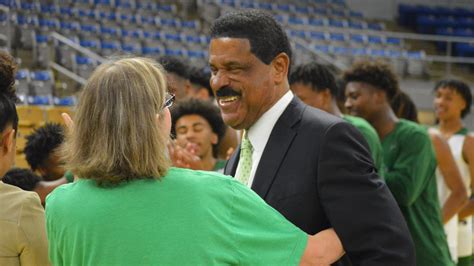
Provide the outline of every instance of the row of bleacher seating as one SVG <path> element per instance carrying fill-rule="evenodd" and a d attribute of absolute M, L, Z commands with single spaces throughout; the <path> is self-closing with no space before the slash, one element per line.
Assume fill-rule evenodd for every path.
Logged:
<path fill-rule="evenodd" d="M 351 34 L 331 32 L 318 31 L 314 31 L 300 30 L 291 29 L 287 31 L 288 36 L 293 37 L 297 37 L 307 39 L 313 42 L 326 42 L 330 44 L 333 43 L 345 43 L 349 46 L 366 45 L 376 46 L 397 47 L 402 47 L 402 41 L 400 38 L 390 37 L 385 37 L 377 35 L 357 34 Z"/>
<path fill-rule="evenodd" d="M 65 0 L 61 1 L 62 6 L 71 5 L 75 5 L 104 7 L 113 8 L 122 8 L 132 10 L 134 11 L 139 10 L 172 12 L 176 12 L 177 8 L 175 4 L 166 4 L 155 1 L 139 1 L 129 0 L 125 1 L 117 0 Z M 25 1 L 5 0 L 0 0 L 0 5 L 4 5 L 9 7 L 12 9 L 20 9 L 28 11 L 38 11 L 46 13 L 50 13 L 61 12 L 60 7 L 54 3 L 48 2 Z"/>
<path fill-rule="evenodd" d="M 322 17 L 314 17 L 296 16 L 292 16 L 284 14 L 279 14 L 274 16 L 277 21 L 284 25 L 295 26 L 295 25 L 302 26 L 332 27 L 339 28 L 346 28 L 362 30 L 373 30 L 380 31 L 385 29 L 385 25 L 382 23 L 367 22 L 361 19 L 328 18 Z"/>
<path fill-rule="evenodd" d="M 16 87 L 17 95 L 20 101 L 20 104 L 37 105 L 73 106 L 76 102 L 76 96 L 61 97 L 53 96 L 55 93 L 54 89 L 55 85 L 55 81 L 53 73 L 51 70 L 31 70 L 22 68 L 18 70 L 15 77 L 16 81 Z"/>
<path fill-rule="evenodd" d="M 319 14 L 324 15 L 347 16 L 360 17 L 363 15 L 359 12 L 351 11 L 349 10 L 345 11 L 346 4 L 344 0 L 318 0 L 304 1 L 305 3 L 299 5 L 295 4 L 281 3 L 276 3 L 269 1 L 261 1 L 257 2 L 249 0 L 208 0 L 208 2 L 212 2 L 221 5 L 230 6 L 234 8 L 250 8 L 267 10 L 268 11 L 293 13 L 302 14 Z"/>
<path fill-rule="evenodd" d="M 410 27 L 420 33 L 427 34 L 433 34 L 445 36 L 454 36 L 474 38 L 474 9 L 462 8 L 452 8 L 440 6 L 433 7 L 421 5 L 415 5 L 399 4 L 399 24 Z M 468 43 L 454 43 L 452 46 L 452 54 L 456 56 L 470 57 L 474 57 L 474 44 Z M 447 46 L 446 42 L 438 42 L 437 46 L 439 50 L 445 50 Z"/>
<path fill-rule="evenodd" d="M 398 8 L 399 14 L 399 22 L 401 25 L 409 27 L 415 29 L 417 24 L 417 18 L 421 16 L 449 17 L 456 18 L 465 18 L 474 17 L 474 8 L 472 9 L 457 7 L 453 8 L 442 6 L 410 5 L 412 4 L 400 4 Z"/>

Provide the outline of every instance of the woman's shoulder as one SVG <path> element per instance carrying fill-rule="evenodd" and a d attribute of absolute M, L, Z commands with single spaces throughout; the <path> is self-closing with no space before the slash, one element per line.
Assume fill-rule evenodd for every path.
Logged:
<path fill-rule="evenodd" d="M 194 184 L 198 186 L 201 185 L 222 184 L 232 182 L 232 177 L 224 175 L 220 173 L 211 171 L 206 171 L 194 170 L 182 168 L 173 168 L 168 169 L 168 172 L 164 178 L 165 181 L 172 182 L 182 182 L 187 183 Z"/>

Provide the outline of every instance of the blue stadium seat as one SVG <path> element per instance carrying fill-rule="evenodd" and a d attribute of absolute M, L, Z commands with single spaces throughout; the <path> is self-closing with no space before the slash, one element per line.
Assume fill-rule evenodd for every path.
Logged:
<path fill-rule="evenodd" d="M 373 30 L 380 31 L 384 30 L 384 25 L 381 23 L 368 23 L 367 26 L 368 29 Z"/>
<path fill-rule="evenodd" d="M 387 37 L 385 41 L 386 44 L 390 45 L 401 46 L 402 44 L 402 40 L 400 38 L 394 37 Z"/>
<path fill-rule="evenodd" d="M 316 14 L 317 15 L 328 16 L 329 14 L 328 15 L 328 10 L 325 8 L 312 8 L 311 10 L 310 8 L 310 13 Z"/>
<path fill-rule="evenodd" d="M 329 26 L 334 27 L 340 28 L 347 27 L 348 25 L 347 21 L 346 20 L 336 19 L 329 19 Z"/>
<path fill-rule="evenodd" d="M 327 19 L 321 18 L 310 18 L 308 22 L 310 24 L 308 25 L 317 26 L 324 26 L 328 25 Z"/>
<path fill-rule="evenodd" d="M 303 30 L 294 30 L 290 29 L 288 32 L 288 35 L 291 37 L 296 37 L 305 39 L 306 37 L 306 32 Z"/>
<path fill-rule="evenodd" d="M 269 11 L 276 10 L 276 7 L 271 3 L 260 2 L 259 4 L 258 2 L 258 8 L 261 9 Z"/>
<path fill-rule="evenodd" d="M 102 41 L 101 44 L 101 54 L 104 56 L 109 56 L 116 53 L 120 50 L 120 44 L 116 41 Z"/>
<path fill-rule="evenodd" d="M 310 13 L 310 9 L 306 6 L 295 6 L 295 8 L 294 8 L 296 13 L 304 14 L 308 14 Z"/>
<path fill-rule="evenodd" d="M 356 20 L 350 20 L 348 24 L 349 27 L 353 29 L 359 29 L 361 30 L 366 28 L 366 24 L 364 22 Z"/>
<path fill-rule="evenodd" d="M 167 32 L 165 33 L 164 34 L 164 40 L 169 41 L 176 42 L 180 42 L 182 41 L 182 37 L 181 34 L 177 33 L 171 33 Z"/>
<path fill-rule="evenodd" d="M 340 33 L 334 33 L 332 31 L 329 35 L 329 39 L 332 41 L 339 42 L 345 42 L 346 40 L 346 38 L 344 34 Z"/>
<path fill-rule="evenodd" d="M 184 56 L 184 53 L 182 49 L 176 49 L 170 48 L 166 48 L 165 51 L 165 55 L 170 56 L 177 56 L 179 57 Z"/>
<path fill-rule="evenodd" d="M 65 17 L 66 16 L 71 17 L 73 16 L 75 12 L 74 9 L 68 6 L 60 6 L 59 11 L 61 16 Z"/>
<path fill-rule="evenodd" d="M 80 40 L 80 45 L 84 47 L 89 49 L 96 50 L 99 48 L 99 42 L 96 40 L 89 40 L 84 39 Z"/>
<path fill-rule="evenodd" d="M 293 7 L 292 5 L 288 4 L 277 4 L 276 9 L 279 11 L 285 12 L 289 12 L 292 11 Z"/>
<path fill-rule="evenodd" d="M 312 40 L 321 41 L 327 41 L 329 39 L 327 33 L 323 32 L 316 31 L 312 31 L 309 33 L 311 41 Z"/>
<path fill-rule="evenodd" d="M 350 41 L 357 44 L 363 44 L 367 42 L 367 36 L 360 34 L 351 34 L 350 37 Z"/>
<path fill-rule="evenodd" d="M 350 10 L 349 12 L 349 16 L 353 18 L 363 18 L 363 16 L 362 12 L 361 12 Z"/>
<path fill-rule="evenodd" d="M 369 35 L 368 38 L 368 43 L 372 45 L 379 45 L 383 44 L 383 38 L 379 36 L 371 35 Z"/>
<path fill-rule="evenodd" d="M 187 50 L 186 52 L 186 56 L 190 58 L 207 58 L 207 53 L 205 51 L 199 50 Z"/>
<path fill-rule="evenodd" d="M 57 5 L 50 3 L 41 3 L 40 6 L 40 11 L 42 14 L 46 14 L 53 15 L 57 13 L 59 9 Z"/>
<path fill-rule="evenodd" d="M 258 4 L 254 2 L 240 2 L 240 8 L 244 8 L 253 9 L 258 8 Z"/>
<path fill-rule="evenodd" d="M 359 47 L 355 48 L 352 48 L 350 49 L 351 55 L 355 57 L 360 56 L 367 56 L 369 53 L 368 49 L 364 47 Z"/>
<path fill-rule="evenodd" d="M 28 69 L 20 69 L 16 72 L 15 79 L 17 80 L 16 85 L 16 92 L 18 97 L 23 104 L 26 100 L 26 98 L 30 93 L 30 73 Z"/>
<path fill-rule="evenodd" d="M 122 43 L 122 44 L 121 48 L 124 52 L 132 54 L 140 54 L 142 53 L 142 49 L 140 44 L 138 43 Z"/>
<path fill-rule="evenodd" d="M 458 56 L 465 57 L 474 57 L 474 44 L 470 43 L 456 43 L 455 46 L 456 55 Z"/>
<path fill-rule="evenodd" d="M 59 106 L 75 106 L 77 101 L 76 97 L 72 96 L 67 96 L 69 97 L 54 97 L 53 100 L 54 105 Z"/>
<path fill-rule="evenodd" d="M 76 64 L 74 68 L 76 74 L 77 74 L 82 77 L 87 79 L 93 71 L 95 67 L 95 63 L 94 62 L 91 58 L 80 56 L 76 56 L 75 61 Z"/>
<path fill-rule="evenodd" d="M 162 48 L 160 47 L 145 46 L 143 47 L 142 48 L 142 54 L 146 56 L 152 56 L 161 55 L 162 53 Z"/>
<path fill-rule="evenodd" d="M 288 20 L 288 24 L 291 25 L 307 25 L 308 23 L 307 19 L 302 17 L 289 17 Z"/>
<path fill-rule="evenodd" d="M 329 54 L 330 50 L 330 46 L 328 45 L 317 44 L 310 47 L 313 49 L 318 53 L 322 53 Z"/>
<path fill-rule="evenodd" d="M 387 56 L 386 51 L 383 49 L 370 49 L 369 55 L 373 57 L 375 57 L 382 58 Z"/>
<path fill-rule="evenodd" d="M 332 10 L 331 13 L 332 16 L 341 17 L 346 17 L 346 14 L 344 10 Z"/>
<path fill-rule="evenodd" d="M 181 21 L 180 23 L 180 27 L 182 28 L 195 29 L 195 30 L 199 29 L 200 26 L 199 21 L 195 20 L 189 20 L 187 21 Z"/>
<path fill-rule="evenodd" d="M 28 96 L 27 98 L 28 104 L 33 105 L 51 105 L 53 101 L 52 96 L 42 95 L 37 95 L 35 96 Z"/>
<path fill-rule="evenodd" d="M 332 49 L 331 48 L 333 54 L 339 56 L 346 56 L 351 54 L 351 49 L 347 48 L 348 47 L 338 46 L 333 46 Z"/>

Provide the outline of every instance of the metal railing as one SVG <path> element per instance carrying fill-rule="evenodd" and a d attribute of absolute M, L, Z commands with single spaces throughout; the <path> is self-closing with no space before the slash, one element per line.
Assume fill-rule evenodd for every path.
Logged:
<path fill-rule="evenodd" d="M 55 47 L 60 43 L 61 43 L 69 47 L 86 56 L 94 61 L 99 64 L 105 62 L 105 58 L 104 58 L 90 50 L 83 47 L 64 36 L 56 32 L 51 32 L 50 36 L 54 43 Z M 56 63 L 51 61 L 48 65 L 53 69 L 82 85 L 86 84 L 86 79 L 78 75 L 72 71 Z"/>

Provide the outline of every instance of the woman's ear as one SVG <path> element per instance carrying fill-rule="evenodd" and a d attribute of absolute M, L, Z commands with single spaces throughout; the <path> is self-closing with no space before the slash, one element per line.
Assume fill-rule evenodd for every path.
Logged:
<path fill-rule="evenodd" d="M 2 146 L 2 150 L 3 154 L 7 154 L 11 152 L 15 149 L 16 142 L 15 141 L 15 137 L 16 131 L 13 129 L 9 129 L 11 130 L 7 130 L 7 132 L 3 135 Z"/>
<path fill-rule="evenodd" d="M 157 123 L 159 127 L 162 127 L 169 135 L 171 131 L 171 116 L 170 112 L 168 108 L 165 108 L 160 114 L 156 114 L 156 123 Z"/>

